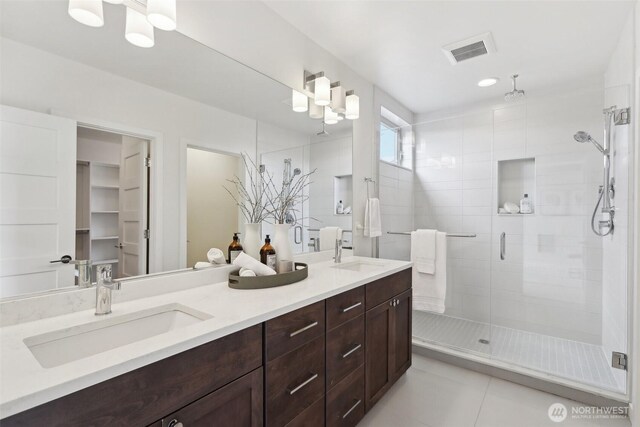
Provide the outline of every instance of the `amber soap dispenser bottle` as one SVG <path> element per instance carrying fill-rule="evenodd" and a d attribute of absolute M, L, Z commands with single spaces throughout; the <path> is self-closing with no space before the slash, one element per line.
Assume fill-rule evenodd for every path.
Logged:
<path fill-rule="evenodd" d="M 233 262 L 243 249 L 242 245 L 239 243 L 239 239 L 237 233 L 234 233 L 233 239 L 231 243 L 228 248 L 228 261 L 231 265 Z"/>
<path fill-rule="evenodd" d="M 260 261 L 264 264 L 271 268 L 275 271 L 276 269 L 276 252 L 272 245 L 270 244 L 271 240 L 269 235 L 266 235 L 265 243 L 262 247 L 260 251 Z"/>

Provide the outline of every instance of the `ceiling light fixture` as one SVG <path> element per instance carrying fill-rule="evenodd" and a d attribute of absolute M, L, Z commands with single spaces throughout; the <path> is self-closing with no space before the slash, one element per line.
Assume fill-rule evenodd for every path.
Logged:
<path fill-rule="evenodd" d="M 169 31 L 175 30 L 177 26 L 176 21 L 176 0 L 147 0 L 147 19 L 153 26 L 162 30 Z"/>
<path fill-rule="evenodd" d="M 495 85 L 499 80 L 498 78 L 492 77 L 490 78 L 486 78 L 481 80 L 476 84 L 480 87 L 489 87 Z"/>
<path fill-rule="evenodd" d="M 351 90 L 346 92 L 346 108 L 345 117 L 350 120 L 354 120 L 359 118 L 359 97 L 355 94 L 353 90 Z"/>
<path fill-rule="evenodd" d="M 68 12 L 71 17 L 82 24 L 93 27 L 100 27 L 104 25 L 103 9 L 102 0 L 69 0 Z"/>
<path fill-rule="evenodd" d="M 136 46 L 144 48 L 149 48 L 154 46 L 154 27 L 146 19 L 145 15 L 131 8 L 127 7 L 126 10 L 126 21 L 125 38 L 131 43 Z"/>
<path fill-rule="evenodd" d="M 308 111 L 308 99 L 306 95 L 294 89 L 292 91 L 292 108 L 294 112 L 304 112 Z"/>

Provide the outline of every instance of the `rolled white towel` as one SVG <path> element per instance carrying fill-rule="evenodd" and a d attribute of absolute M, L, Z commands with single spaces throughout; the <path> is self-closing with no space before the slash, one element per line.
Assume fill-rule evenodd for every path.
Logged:
<path fill-rule="evenodd" d="M 256 273 L 253 271 L 249 269 L 245 268 L 241 268 L 239 272 L 239 276 L 246 277 L 256 277 Z"/>
<path fill-rule="evenodd" d="M 215 265 L 209 262 L 196 262 L 196 263 L 194 266 L 195 269 L 201 269 L 213 267 Z"/>
<path fill-rule="evenodd" d="M 275 275 L 276 273 L 274 270 L 258 261 L 252 257 L 241 251 L 240 253 L 233 262 L 234 265 L 251 270 L 258 276 Z"/>
<path fill-rule="evenodd" d="M 216 248 L 211 248 L 207 253 L 207 257 L 210 263 L 215 264 L 226 264 L 226 260 L 224 256 L 224 254 L 220 249 Z"/>

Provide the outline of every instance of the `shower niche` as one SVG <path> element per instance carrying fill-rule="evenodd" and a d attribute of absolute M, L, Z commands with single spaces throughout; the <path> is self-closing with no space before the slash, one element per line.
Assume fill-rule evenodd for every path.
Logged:
<path fill-rule="evenodd" d="M 497 170 L 497 203 L 496 212 L 500 215 L 526 215 L 535 214 L 536 210 L 535 206 L 536 200 L 535 158 L 523 158 L 521 159 L 511 159 L 498 161 Z M 519 212 L 520 204 L 520 200 L 527 194 L 532 208 L 531 213 L 523 213 Z M 509 207 L 511 203 L 518 207 L 518 213 Z"/>

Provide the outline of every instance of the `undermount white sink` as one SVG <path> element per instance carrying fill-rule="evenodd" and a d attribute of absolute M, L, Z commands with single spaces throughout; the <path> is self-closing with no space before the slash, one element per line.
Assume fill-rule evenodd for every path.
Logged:
<path fill-rule="evenodd" d="M 180 304 L 170 304 L 125 315 L 113 317 L 109 316 L 103 320 L 26 338 L 24 342 L 43 368 L 51 368 L 110 350 L 194 324 L 213 317 Z"/>
<path fill-rule="evenodd" d="M 366 271 L 370 271 L 383 268 L 386 266 L 382 263 L 378 263 L 367 261 L 351 261 L 353 262 L 341 263 L 337 264 L 331 267 L 334 268 L 341 269 L 359 272 Z"/>

